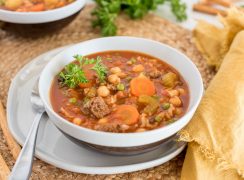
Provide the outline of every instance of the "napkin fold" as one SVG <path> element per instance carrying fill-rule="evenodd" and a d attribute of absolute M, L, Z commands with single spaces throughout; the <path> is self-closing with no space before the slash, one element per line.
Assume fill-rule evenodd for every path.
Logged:
<path fill-rule="evenodd" d="M 244 29 L 244 11 L 242 11 L 238 9 L 233 7 L 228 11 L 228 15 L 225 17 L 219 16 L 219 20 L 223 25 L 223 27 L 217 27 L 208 23 L 204 21 L 200 21 L 193 32 L 193 34 L 195 38 L 195 42 L 198 48 L 203 55 L 207 61 L 208 65 L 216 67 L 216 69 L 220 69 L 219 68 L 234 39 L 239 32 Z"/>
<path fill-rule="evenodd" d="M 208 63 L 219 70 L 210 84 L 192 120 L 180 133 L 180 140 L 190 142 L 188 148 L 183 167 L 181 180 L 201 179 L 215 180 L 222 179 L 240 179 L 244 178 L 244 13 L 235 8 L 231 8 L 228 13 L 227 17 L 220 18 L 223 24 L 223 28 L 218 28 L 205 22 L 199 22 L 194 32 L 196 43 L 200 50 L 206 58 Z"/>

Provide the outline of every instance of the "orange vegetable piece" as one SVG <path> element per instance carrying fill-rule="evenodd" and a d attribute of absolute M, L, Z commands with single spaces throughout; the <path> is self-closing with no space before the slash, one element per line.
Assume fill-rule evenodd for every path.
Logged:
<path fill-rule="evenodd" d="M 61 1 L 57 3 L 59 4 L 56 5 L 56 8 L 65 6 L 67 4 L 65 2 Z"/>
<path fill-rule="evenodd" d="M 137 77 L 132 79 L 130 83 L 130 85 L 131 93 L 135 96 L 147 95 L 150 96 L 154 95 L 156 90 L 155 89 L 154 83 L 151 80 L 144 76 L 139 76 Z"/>
<path fill-rule="evenodd" d="M 34 5 L 29 8 L 29 11 L 36 12 L 40 11 L 44 11 L 45 10 L 45 6 L 44 3 L 39 3 L 35 5 Z"/>
<path fill-rule="evenodd" d="M 94 78 L 95 72 L 89 69 L 84 69 L 84 71 L 86 78 L 90 81 L 87 83 L 80 83 L 79 86 L 81 88 L 88 88 L 93 86 L 94 82 Z"/>
<path fill-rule="evenodd" d="M 81 88 L 88 88 L 93 86 L 93 84 L 90 80 L 88 83 L 80 83 L 79 86 Z"/>
<path fill-rule="evenodd" d="M 135 124 L 138 120 L 139 116 L 139 114 L 136 108 L 137 107 L 135 107 L 131 105 L 120 105 L 115 112 L 114 117 L 126 124 L 129 125 Z"/>

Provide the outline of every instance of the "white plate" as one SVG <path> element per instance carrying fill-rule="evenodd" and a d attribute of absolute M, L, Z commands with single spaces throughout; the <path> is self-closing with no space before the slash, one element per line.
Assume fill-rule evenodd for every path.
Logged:
<path fill-rule="evenodd" d="M 54 21 L 58 20 L 63 19 L 70 16 L 74 14 L 83 8 L 86 2 L 86 0 L 77 0 L 72 3 L 63 7 L 51 10 L 44 11 L 38 12 L 17 12 L 13 11 L 5 10 L 0 9 L 0 20 L 7 22 L 23 24 L 34 24 L 45 23 Z"/>
<path fill-rule="evenodd" d="M 63 135 L 46 117 L 41 122 L 38 134 L 36 152 L 36 156 L 40 159 L 48 163 L 63 169 L 79 173 L 94 174 L 108 174 L 123 173 L 135 171 L 153 167 L 164 163 L 175 157 L 184 149 L 185 145 L 184 143 L 174 142 L 172 141 L 164 146 L 161 146 L 157 149 L 150 152 L 138 155 L 128 156 L 120 156 L 104 154 L 80 145 L 75 144 Z M 23 145 L 23 144 L 35 115 L 35 113 L 31 106 L 30 100 L 31 90 L 41 71 L 45 65 L 50 59 L 65 47 L 53 50 L 38 57 L 22 68 L 13 80 L 8 95 L 7 112 L 7 116 L 9 128 L 12 134 L 19 144 Z"/>

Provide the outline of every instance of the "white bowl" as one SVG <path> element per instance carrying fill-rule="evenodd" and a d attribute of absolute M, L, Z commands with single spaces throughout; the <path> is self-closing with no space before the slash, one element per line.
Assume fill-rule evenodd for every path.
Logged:
<path fill-rule="evenodd" d="M 40 96 L 44 103 L 47 112 L 52 122 L 63 132 L 81 141 L 95 145 L 109 147 L 124 148 L 142 146 L 158 142 L 171 137 L 184 127 L 191 119 L 202 97 L 203 91 L 203 84 L 201 76 L 198 70 L 189 58 L 177 50 L 164 44 L 154 41 L 142 38 L 128 37 L 108 37 L 106 38 L 94 39 L 77 44 L 65 50 L 53 58 L 46 66 L 40 76 L 39 87 Z M 125 50 L 142 52 L 153 56 L 164 61 L 174 67 L 181 74 L 188 84 L 190 92 L 190 98 L 189 107 L 185 115 L 174 123 L 161 128 L 149 131 L 137 133 L 114 133 L 102 132 L 93 130 L 78 126 L 66 120 L 56 113 L 54 111 L 51 105 L 50 98 L 50 88 L 54 78 L 63 68 L 66 65 L 73 61 L 73 55 L 77 54 L 86 55 L 103 51 L 108 51 L 111 50 Z"/>
<path fill-rule="evenodd" d="M 45 23 L 54 21 L 58 20 L 63 19 L 70 16 L 74 14 L 84 7 L 86 0 L 77 0 L 72 3 L 63 7 L 51 10 L 44 11 L 38 12 L 18 12 L 0 9 L 0 20 L 3 21 L 12 23 L 27 24 L 34 24 Z"/>

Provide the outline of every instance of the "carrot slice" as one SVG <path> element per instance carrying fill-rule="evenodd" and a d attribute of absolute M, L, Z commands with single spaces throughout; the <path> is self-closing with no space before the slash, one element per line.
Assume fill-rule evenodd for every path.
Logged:
<path fill-rule="evenodd" d="M 93 82 L 89 81 L 88 83 L 80 83 L 79 86 L 81 88 L 89 88 L 93 86 Z"/>
<path fill-rule="evenodd" d="M 155 94 L 155 88 L 154 84 L 151 80 L 144 76 L 139 76 L 137 77 L 132 79 L 130 83 L 131 92 L 134 96 L 138 96 L 145 95 L 151 96 Z"/>
<path fill-rule="evenodd" d="M 120 105 L 115 112 L 114 117 L 126 124 L 129 125 L 135 124 L 138 120 L 139 116 L 139 114 L 136 108 L 137 107 L 135 107 L 131 105 Z"/>
<path fill-rule="evenodd" d="M 79 86 L 81 88 L 89 88 L 93 86 L 94 82 L 94 78 L 95 72 L 91 71 L 93 70 L 88 69 L 84 69 L 84 71 L 86 78 L 90 81 L 87 83 L 80 83 Z"/>

